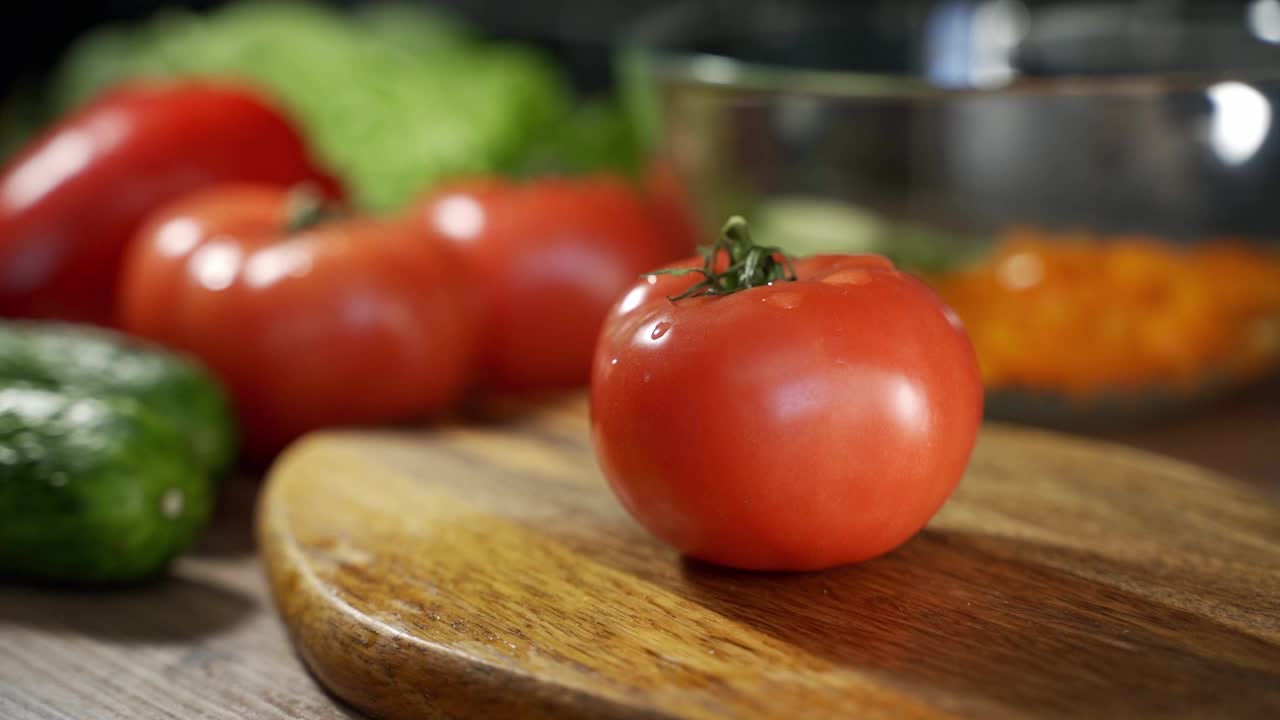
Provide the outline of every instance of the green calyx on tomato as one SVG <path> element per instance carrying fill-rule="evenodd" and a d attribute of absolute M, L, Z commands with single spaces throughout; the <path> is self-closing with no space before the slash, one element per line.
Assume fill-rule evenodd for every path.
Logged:
<path fill-rule="evenodd" d="M 338 206 L 326 197 L 320 189 L 309 183 L 298 185 L 290 190 L 286 199 L 283 222 L 283 231 L 287 234 L 298 233 L 327 222 L 341 218 L 344 214 Z"/>
<path fill-rule="evenodd" d="M 701 251 L 705 262 L 701 268 L 684 268 L 661 270 L 654 274 L 676 275 L 700 274 L 704 279 L 671 299 L 676 300 L 705 295 L 725 295 L 779 281 L 795 281 L 797 276 L 789 257 L 778 247 L 757 245 L 752 241 L 747 220 L 735 215 L 726 222 L 714 243 Z"/>

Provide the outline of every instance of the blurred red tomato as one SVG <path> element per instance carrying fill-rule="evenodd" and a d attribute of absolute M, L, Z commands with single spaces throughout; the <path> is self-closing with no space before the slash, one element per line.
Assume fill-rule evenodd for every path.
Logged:
<path fill-rule="evenodd" d="M 312 163 L 302 139 L 285 117 L 249 89 L 225 84 L 189 81 L 180 83 L 133 85 L 110 90 L 47 130 L 0 171 L 0 315 L 61 318 L 76 321 L 109 322 L 114 286 L 123 249 L 149 210 L 194 189 L 223 181 L 250 181 L 283 185 L 309 180 L 336 197 L 340 193 L 336 181 Z"/>
<path fill-rule="evenodd" d="M 643 273 L 684 254 L 678 250 L 643 195 L 611 175 L 577 179 L 548 178 L 519 184 L 491 178 L 461 181 L 435 189 L 415 209 L 417 220 L 433 235 L 444 238 L 459 250 L 482 294 L 486 312 L 479 349 L 480 378 L 490 389 L 524 390 L 584 385 L 588 380 L 592 353 L 600 324 L 615 297 Z"/>
<path fill-rule="evenodd" d="M 420 230 L 400 220 L 342 217 L 289 233 L 285 218 L 296 209 L 287 190 L 264 186 L 238 185 L 210 188 L 179 200 L 154 214 L 128 251 L 121 277 L 120 324 L 125 330 L 197 355 L 231 387 L 246 436 L 245 445 L 250 455 L 265 456 L 306 431 L 330 425 L 392 421 L 437 412 L 450 406 L 465 388 L 471 363 L 475 325 L 468 281 L 459 258 L 447 244 L 424 238 Z"/>
<path fill-rule="evenodd" d="M 649 164 L 645 174 L 644 185 L 651 204 L 671 241 L 675 258 L 693 255 L 697 249 L 706 239 L 700 228 L 692 200 L 685 185 L 670 162 L 658 157 Z"/>

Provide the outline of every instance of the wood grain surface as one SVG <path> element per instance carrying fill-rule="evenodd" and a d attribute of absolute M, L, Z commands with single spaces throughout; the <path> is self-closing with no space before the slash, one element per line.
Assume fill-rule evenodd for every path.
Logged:
<path fill-rule="evenodd" d="M 583 403 L 576 399 L 480 424 L 425 431 L 328 433 L 305 439 L 276 464 L 259 507 L 258 534 L 276 600 L 304 660 L 335 694 L 379 716 L 391 718 L 890 717 L 896 718 L 1113 717 L 1280 718 L 1280 510 L 1273 499 L 1199 469 L 1144 453 L 1036 432 L 988 426 L 960 491 L 922 534 L 891 556 L 830 572 L 799 574 L 735 572 L 686 561 L 652 540 L 625 516 L 599 478 L 587 446 Z"/>
<path fill-rule="evenodd" d="M 216 521 L 195 552 L 179 560 L 171 575 L 160 581 L 117 590 L 74 590 L 0 586 L 0 720 L 133 720 L 158 718 L 228 720 L 340 719 L 362 717 L 325 693 L 299 661 L 273 609 L 261 566 L 254 553 L 249 520 L 260 480 L 248 476 L 235 478 L 224 487 Z"/>

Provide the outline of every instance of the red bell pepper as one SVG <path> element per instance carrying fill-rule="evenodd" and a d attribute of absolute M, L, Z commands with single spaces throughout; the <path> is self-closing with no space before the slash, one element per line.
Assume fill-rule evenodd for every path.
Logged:
<path fill-rule="evenodd" d="M 227 83 L 191 80 L 169 83 L 132 84 L 111 89 L 48 129 L 0 170 L 0 316 L 49 318 L 108 324 L 112 315 L 116 278 L 124 249 L 150 210 L 205 185 L 241 181 L 283 185 L 310 182 L 335 199 L 341 196 L 339 182 L 313 162 L 304 142 L 287 117 L 249 88 Z"/>

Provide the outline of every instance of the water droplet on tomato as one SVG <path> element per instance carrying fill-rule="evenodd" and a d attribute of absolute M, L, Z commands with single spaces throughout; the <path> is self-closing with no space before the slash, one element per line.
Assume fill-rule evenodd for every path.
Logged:
<path fill-rule="evenodd" d="M 802 297 L 799 293 L 787 291 L 782 291 L 771 294 L 764 298 L 762 302 L 784 309 L 792 309 L 800 305 L 802 301 Z"/>
<path fill-rule="evenodd" d="M 650 339 L 657 340 L 663 337 L 669 330 L 671 326 L 671 322 L 667 321 L 659 321 L 654 327 L 650 335 Z"/>
<path fill-rule="evenodd" d="M 610 359 L 610 365 L 615 367 L 618 363 L 618 358 L 615 357 Z"/>
<path fill-rule="evenodd" d="M 851 268 L 836 271 L 822 278 L 822 282 L 837 285 L 849 285 L 854 286 L 869 283 L 872 279 L 872 275 L 865 270 L 857 268 Z"/>

